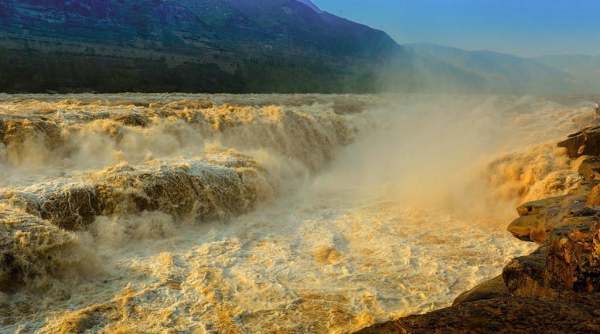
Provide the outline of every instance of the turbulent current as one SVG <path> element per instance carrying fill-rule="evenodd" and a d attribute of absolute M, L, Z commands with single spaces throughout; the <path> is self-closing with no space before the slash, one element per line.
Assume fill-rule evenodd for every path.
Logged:
<path fill-rule="evenodd" d="M 118 95 L 0 95 L 0 331 L 26 333 L 347 333 L 394 317 L 428 311 L 448 305 L 459 293 L 498 274 L 509 259 L 531 251 L 533 247 L 512 237 L 505 230 L 519 202 L 567 192 L 579 180 L 564 152 L 554 147 L 555 140 L 596 117 L 590 102 L 580 98 L 545 98 L 526 96 L 395 96 L 122 94 Z"/>

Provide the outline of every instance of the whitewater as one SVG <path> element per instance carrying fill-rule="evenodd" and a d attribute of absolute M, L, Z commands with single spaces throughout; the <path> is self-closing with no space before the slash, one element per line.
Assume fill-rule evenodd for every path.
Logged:
<path fill-rule="evenodd" d="M 580 180 L 564 153 L 553 144 L 558 139 L 596 118 L 591 100 L 581 97 L 414 95 L 278 95 L 132 94 L 0 95 L 0 331 L 8 333 L 160 333 L 350 333 L 375 323 L 448 306 L 458 294 L 498 274 L 510 259 L 531 252 L 535 246 L 515 239 L 505 230 L 520 202 L 566 193 Z"/>

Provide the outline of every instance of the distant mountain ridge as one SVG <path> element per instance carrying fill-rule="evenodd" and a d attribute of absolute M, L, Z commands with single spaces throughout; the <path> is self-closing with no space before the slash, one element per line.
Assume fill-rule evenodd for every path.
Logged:
<path fill-rule="evenodd" d="M 578 88 L 572 75 L 561 69 L 542 63 L 535 59 L 531 59 L 490 51 L 468 51 L 456 48 L 429 44 L 405 44 L 404 49 L 413 54 L 416 63 L 412 66 L 416 73 L 412 74 L 426 82 L 421 85 L 430 86 L 436 86 L 448 89 L 448 85 L 453 85 L 456 90 L 511 93 L 570 93 Z"/>
<path fill-rule="evenodd" d="M 600 55 L 548 55 L 534 58 L 537 61 L 551 67 L 557 68 L 575 78 L 575 81 L 581 93 L 596 93 L 600 92 Z"/>
<path fill-rule="evenodd" d="M 315 11 L 315 12 L 322 13 L 322 9 L 321 11 L 312 1 L 308 0 L 296 0 L 299 2 L 304 4 Z"/>

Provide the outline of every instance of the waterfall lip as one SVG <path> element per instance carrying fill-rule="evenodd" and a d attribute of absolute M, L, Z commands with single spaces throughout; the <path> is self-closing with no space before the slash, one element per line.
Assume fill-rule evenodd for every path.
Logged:
<path fill-rule="evenodd" d="M 85 249 L 94 249 L 101 240 L 116 239 L 99 230 L 100 225 L 115 229 L 120 239 L 172 235 L 164 231 L 187 224 L 230 220 L 272 200 L 279 193 L 285 193 L 309 174 L 316 173 L 333 159 L 337 150 L 351 141 L 353 133 L 349 120 L 357 115 L 342 115 L 332 111 L 329 102 L 318 106 L 246 105 L 213 102 L 201 96 L 159 98 L 152 102 L 144 101 L 150 95 L 117 95 L 117 97 L 134 96 L 132 101 L 120 101 L 113 96 L 77 96 L 59 100 L 34 96 L 0 101 L 0 207 L 0 254 L 6 258 L 0 262 L 0 290 L 27 289 L 62 279 L 63 273 L 77 271 L 75 267 L 88 268 L 80 261 L 95 262 L 81 255 Z M 122 220 L 127 222 L 127 230 L 121 231 L 110 223 Z M 87 245 L 79 238 L 80 234 L 92 236 Z M 56 240 L 45 249 L 42 241 L 48 238 Z M 284 97 L 300 101 L 303 97 Z M 70 254 L 62 254 L 70 249 L 76 249 Z"/>

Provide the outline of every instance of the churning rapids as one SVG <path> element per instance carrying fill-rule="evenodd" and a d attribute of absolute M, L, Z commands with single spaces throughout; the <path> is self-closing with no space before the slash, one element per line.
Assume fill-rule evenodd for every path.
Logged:
<path fill-rule="evenodd" d="M 555 139 L 577 129 L 597 115 L 586 100 L 507 96 L 388 96 L 124 94 L 120 95 L 24 96 L 0 95 L 0 331 L 11 333 L 132 332 L 155 333 L 348 333 L 379 321 L 447 306 L 461 292 L 499 273 L 507 261 L 533 249 L 504 231 L 518 202 L 566 192 L 577 178 L 563 152 L 554 147 Z"/>

